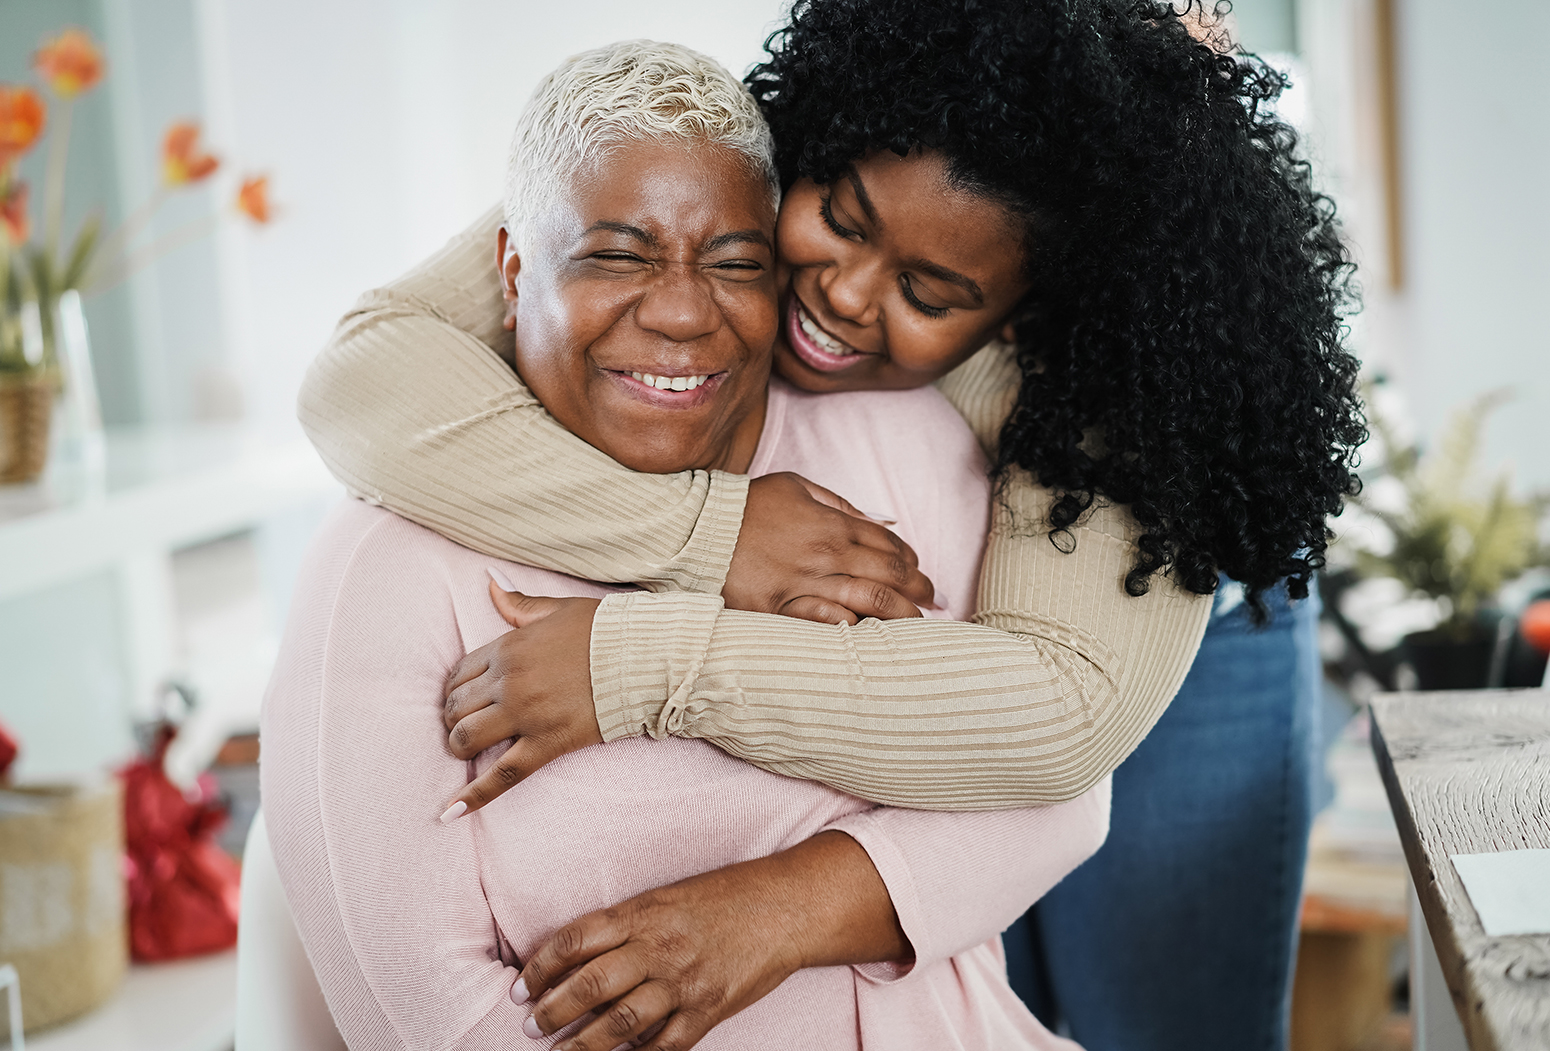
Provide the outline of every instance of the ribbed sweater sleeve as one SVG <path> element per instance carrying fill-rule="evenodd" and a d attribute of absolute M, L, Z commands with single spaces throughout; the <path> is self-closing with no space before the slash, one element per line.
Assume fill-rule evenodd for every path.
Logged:
<path fill-rule="evenodd" d="M 592 580 L 637 583 L 650 590 L 720 591 L 736 541 L 747 491 L 747 477 L 716 471 L 651 476 L 628 470 L 561 427 L 524 387 L 511 365 L 511 336 L 501 327 L 502 298 L 494 267 L 494 232 L 500 216 L 493 210 L 403 279 L 365 295 L 342 322 L 305 377 L 297 405 L 300 421 L 332 473 L 354 493 L 476 550 Z"/>
<path fill-rule="evenodd" d="M 1135 522 L 1123 507 L 1097 507 L 1072 531 L 1076 549 L 1063 555 L 1041 530 L 1052 495 L 1023 473 L 1009 478 L 997 505 L 980 585 L 977 623 L 869 620 L 849 629 L 723 609 L 717 596 L 740 523 L 747 481 L 721 474 L 641 475 L 622 469 L 573 437 L 537 405 L 502 358 L 501 297 L 493 273 L 493 212 L 401 281 L 367 297 L 343 323 L 310 371 L 299 400 L 303 424 L 331 468 L 353 491 L 479 551 L 597 580 L 636 582 L 680 593 L 610 596 L 598 610 L 591 641 L 594 697 L 604 740 L 643 733 L 700 738 L 768 770 L 823 782 L 870 800 L 906 807 L 955 810 L 1016 807 L 1075 798 L 1113 770 L 1147 733 L 1181 684 L 1206 626 L 1211 603 L 1158 576 L 1144 598 L 1126 596 L 1122 584 L 1134 554 Z M 939 385 L 988 449 L 1005 415 L 1017 374 L 1007 349 L 991 346 Z"/>

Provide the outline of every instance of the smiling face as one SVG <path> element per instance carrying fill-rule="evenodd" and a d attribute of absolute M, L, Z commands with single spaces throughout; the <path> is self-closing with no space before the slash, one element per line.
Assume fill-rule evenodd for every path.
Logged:
<path fill-rule="evenodd" d="M 762 430 L 771 351 L 779 319 L 773 261 L 774 214 L 769 189 L 740 152 L 713 144 L 652 140 L 621 143 L 571 179 L 561 205 L 533 223 L 525 251 L 518 252 L 501 230 L 498 252 L 508 306 L 507 326 L 514 329 L 518 373 L 548 411 L 572 432 L 627 467 L 656 474 L 694 468 L 746 471 Z"/>
<path fill-rule="evenodd" d="M 904 158 L 883 150 L 855 161 L 848 174 L 823 187 L 804 178 L 789 188 L 782 206 L 777 234 L 783 274 L 781 335 L 775 350 L 776 370 L 794 385 L 813 391 L 914 388 L 933 382 L 957 366 L 1001 331 L 1030 284 L 1024 272 L 1023 222 L 1005 206 L 951 185 L 942 155 L 917 151 Z"/>

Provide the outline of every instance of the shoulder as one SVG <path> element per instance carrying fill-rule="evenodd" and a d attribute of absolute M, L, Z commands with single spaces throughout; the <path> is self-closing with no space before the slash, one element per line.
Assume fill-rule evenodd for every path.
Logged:
<path fill-rule="evenodd" d="M 964 420 L 935 388 L 807 395 L 783 385 L 772 391 L 771 412 L 779 414 L 766 470 L 791 470 L 843 496 L 864 513 L 894 521 L 893 530 L 916 550 L 923 570 L 933 580 L 948 615 L 963 617 L 973 610 L 973 592 L 989 520 L 989 486 L 984 455 Z"/>
<path fill-rule="evenodd" d="M 1003 426 L 1014 404 L 1023 379 L 1012 345 L 994 340 L 953 371 L 938 381 L 936 387 L 966 420 L 988 455 L 993 455 Z"/>
<path fill-rule="evenodd" d="M 898 391 L 880 390 L 844 392 L 820 395 L 799 391 L 778 380 L 771 386 L 772 407 L 781 400 L 785 416 L 782 443 L 804 433 L 814 440 L 836 443 L 829 446 L 831 454 L 854 456 L 858 450 L 875 450 L 878 458 L 891 463 L 905 463 L 932 473 L 971 474 L 983 477 L 988 465 L 968 424 L 937 389 L 929 387 Z"/>

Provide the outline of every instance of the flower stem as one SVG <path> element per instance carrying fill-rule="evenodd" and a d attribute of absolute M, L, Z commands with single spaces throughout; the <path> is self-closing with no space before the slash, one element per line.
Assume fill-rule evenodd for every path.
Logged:
<path fill-rule="evenodd" d="M 87 273 L 82 283 L 89 286 L 95 276 L 96 261 L 113 260 L 121 255 L 168 198 L 168 189 L 165 183 L 158 182 L 156 189 L 116 228 L 111 232 L 93 252 L 94 261 L 87 269 Z"/>
<path fill-rule="evenodd" d="M 207 236 L 215 230 L 218 220 L 217 215 L 211 214 L 184 224 L 157 239 L 140 251 L 123 257 L 97 281 L 95 281 L 85 293 L 94 295 L 115 287 L 159 258 L 177 249 Z"/>
<path fill-rule="evenodd" d="M 64 202 L 65 178 L 73 104 L 72 100 L 61 100 L 58 106 L 55 126 L 51 135 L 45 173 L 44 218 L 44 242 L 46 259 L 51 270 L 56 268 Z"/>

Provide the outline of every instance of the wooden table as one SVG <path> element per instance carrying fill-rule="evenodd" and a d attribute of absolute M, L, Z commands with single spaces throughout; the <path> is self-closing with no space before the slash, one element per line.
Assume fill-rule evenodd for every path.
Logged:
<path fill-rule="evenodd" d="M 1374 699 L 1372 743 L 1439 962 L 1472 1051 L 1550 1050 L 1550 934 L 1502 937 L 1487 936 L 1452 863 L 1450 855 L 1550 847 L 1550 690 L 1533 689 L 1384 695 Z"/>

